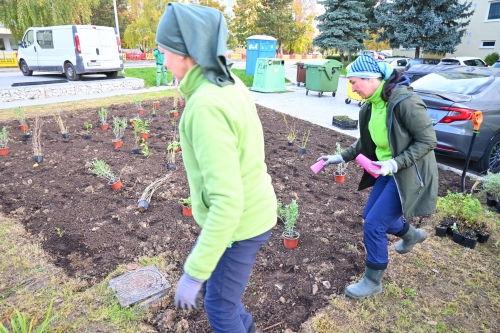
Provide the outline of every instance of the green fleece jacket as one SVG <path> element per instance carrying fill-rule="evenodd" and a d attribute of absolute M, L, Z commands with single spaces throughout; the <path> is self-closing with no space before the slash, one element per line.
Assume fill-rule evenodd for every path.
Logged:
<path fill-rule="evenodd" d="M 195 246 L 185 262 L 184 269 L 187 274 L 198 279 L 208 279 L 226 249 L 232 242 L 244 240 L 257 236 L 271 229 L 276 223 L 277 200 L 265 162 L 264 140 L 263 129 L 252 98 L 244 84 L 235 76 L 235 84 L 220 87 L 210 82 L 204 75 L 200 66 L 195 64 L 182 80 L 181 91 L 186 95 L 186 107 L 182 115 L 179 126 L 183 159 L 187 174 L 192 202 L 193 216 L 202 229 Z"/>
<path fill-rule="evenodd" d="M 438 171 L 434 151 L 437 144 L 436 134 L 431 120 L 426 110 L 426 106 L 419 96 L 414 93 L 412 87 L 400 86 L 394 89 L 387 103 L 387 113 L 385 122 L 387 130 L 388 139 L 392 157 L 398 165 L 398 171 L 394 174 L 405 218 L 435 213 L 438 189 Z M 340 154 L 346 162 L 353 160 L 358 154 L 362 153 L 372 160 L 377 160 L 376 153 L 376 146 L 370 134 L 369 125 L 372 113 L 372 106 L 369 102 L 360 109 L 359 117 L 360 138 Z M 358 191 L 372 186 L 375 182 L 375 178 L 365 171 L 359 185 Z"/>

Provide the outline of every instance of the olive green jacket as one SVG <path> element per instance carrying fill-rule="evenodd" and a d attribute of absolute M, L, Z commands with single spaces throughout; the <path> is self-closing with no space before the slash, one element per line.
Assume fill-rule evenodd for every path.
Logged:
<path fill-rule="evenodd" d="M 387 116 L 386 125 L 388 129 L 389 143 L 392 155 L 398 166 L 398 171 L 394 174 L 405 218 L 430 214 L 434 213 L 437 201 L 438 185 L 438 170 L 434 152 L 437 142 L 435 131 L 431 120 L 427 113 L 426 106 L 418 95 L 413 93 L 413 88 L 406 86 L 398 86 L 392 93 L 387 104 Z M 375 145 L 371 138 L 368 126 L 371 115 L 371 104 L 367 103 L 360 109 L 359 118 L 360 138 L 341 153 L 343 159 L 347 162 L 355 159 L 357 155 L 361 153 L 371 159 L 376 160 Z M 376 179 L 365 171 L 360 182 L 358 191 L 374 185 Z"/>

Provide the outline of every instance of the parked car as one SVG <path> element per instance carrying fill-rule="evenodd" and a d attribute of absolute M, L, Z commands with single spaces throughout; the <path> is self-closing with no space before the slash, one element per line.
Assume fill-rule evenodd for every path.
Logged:
<path fill-rule="evenodd" d="M 391 58 L 387 58 L 383 61 L 391 65 L 395 68 L 400 71 L 404 71 L 405 68 L 407 64 L 411 59 L 409 58 L 395 58 L 389 57 Z"/>
<path fill-rule="evenodd" d="M 359 52 L 359 55 L 365 55 L 370 56 L 376 59 L 380 60 L 384 60 L 385 58 L 384 56 L 380 54 L 375 51 L 369 50 L 364 50 Z"/>
<path fill-rule="evenodd" d="M 424 76 L 429 74 L 435 72 L 445 69 L 454 68 L 458 66 L 452 65 L 435 65 L 421 64 L 419 65 L 415 65 L 410 68 L 405 74 L 409 77 L 410 81 L 410 83 L 412 83 L 417 80 Z"/>
<path fill-rule="evenodd" d="M 455 57 L 451 58 L 442 58 L 439 64 L 442 65 L 452 65 L 471 66 L 484 67 L 488 67 L 488 63 L 487 65 L 481 58 L 473 57 Z"/>
<path fill-rule="evenodd" d="M 472 166 L 478 171 L 484 173 L 489 169 L 493 172 L 500 172 L 500 69 L 494 68 L 458 66 L 454 68 L 449 68 L 428 74 L 412 83 L 414 90 L 423 100 L 427 106 L 427 110 L 435 128 L 438 143 L 434 153 L 461 159 L 466 159 L 473 133 L 472 117 L 475 111 L 482 110 L 483 122 L 475 139 L 471 155 Z"/>
<path fill-rule="evenodd" d="M 79 80 L 81 74 L 105 74 L 110 77 L 116 77 L 118 72 L 124 69 L 120 39 L 114 27 L 110 27 L 87 25 L 63 25 L 65 26 L 33 27 L 27 29 L 19 43 L 18 55 L 19 67 L 24 76 L 31 76 L 34 71 L 44 71 L 64 73 L 69 80 L 74 81 Z"/>
<path fill-rule="evenodd" d="M 494 63 L 491 67 L 494 68 L 500 68 L 500 61 L 498 61 Z"/>
<path fill-rule="evenodd" d="M 411 67 L 415 65 L 422 64 L 437 65 L 440 61 L 440 59 L 436 58 L 413 58 L 415 59 L 411 59 L 406 66 L 404 72 L 407 72 Z"/>

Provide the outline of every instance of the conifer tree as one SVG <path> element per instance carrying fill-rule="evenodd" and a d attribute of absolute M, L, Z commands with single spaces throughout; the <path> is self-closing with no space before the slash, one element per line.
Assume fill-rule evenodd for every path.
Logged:
<path fill-rule="evenodd" d="M 415 48 L 415 58 L 420 58 L 422 49 L 429 54 L 442 54 L 455 52 L 455 48 L 460 42 L 470 22 L 469 18 L 474 11 L 470 10 L 472 2 L 457 0 L 393 0 L 392 2 L 384 1 L 375 11 L 376 22 L 372 26 L 382 31 L 376 41 L 387 40 L 392 48 Z"/>
<path fill-rule="evenodd" d="M 363 48 L 363 40 L 369 37 L 365 32 L 368 26 L 365 14 L 364 2 L 356 0 L 325 0 L 317 2 L 324 6 L 326 11 L 325 13 L 316 17 L 316 20 L 320 22 L 317 27 L 321 33 L 313 40 L 313 44 L 323 49 L 340 49 L 341 61 L 344 62 L 343 55 L 344 51 L 353 52 L 359 49 Z"/>

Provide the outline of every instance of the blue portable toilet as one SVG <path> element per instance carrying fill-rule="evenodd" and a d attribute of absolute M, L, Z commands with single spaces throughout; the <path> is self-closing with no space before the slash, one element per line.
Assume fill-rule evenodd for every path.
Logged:
<path fill-rule="evenodd" d="M 258 58 L 275 58 L 276 54 L 276 38 L 270 36 L 264 35 L 254 35 L 247 38 L 246 65 L 246 75 L 254 75 L 257 61 Z"/>

